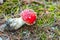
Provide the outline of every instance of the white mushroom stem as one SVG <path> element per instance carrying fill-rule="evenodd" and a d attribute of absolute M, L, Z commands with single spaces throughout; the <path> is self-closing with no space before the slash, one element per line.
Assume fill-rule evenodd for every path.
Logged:
<path fill-rule="evenodd" d="M 18 18 L 15 18 L 15 22 L 17 22 L 12 24 L 15 25 L 16 23 L 16 27 L 13 28 L 17 29 L 21 27 L 21 26 L 25 24 L 25 23 L 22 18 L 22 17 Z"/>
<path fill-rule="evenodd" d="M 14 28 L 12 30 L 14 29 L 16 30 L 21 27 L 24 24 L 26 23 L 23 21 L 22 17 L 19 18 L 12 18 L 7 21 L 11 24 L 9 24 L 11 28 Z M 11 30 L 11 29 L 9 29 L 9 26 L 7 26 L 7 24 L 4 24 L 0 26 L 0 31 L 4 31 L 4 28 L 7 28 L 8 29 Z M 7 27 L 8 27 L 8 28 Z"/>

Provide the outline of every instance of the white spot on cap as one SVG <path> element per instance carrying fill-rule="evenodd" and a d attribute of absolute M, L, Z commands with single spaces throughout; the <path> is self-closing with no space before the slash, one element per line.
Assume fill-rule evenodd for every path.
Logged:
<path fill-rule="evenodd" d="M 29 18 L 31 18 L 30 16 Z"/>

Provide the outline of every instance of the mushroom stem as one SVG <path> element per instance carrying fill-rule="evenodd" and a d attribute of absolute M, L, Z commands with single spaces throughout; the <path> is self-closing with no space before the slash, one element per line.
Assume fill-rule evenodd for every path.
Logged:
<path fill-rule="evenodd" d="M 21 26 L 25 24 L 25 23 L 22 18 L 21 16 L 20 18 L 16 18 L 16 20 L 15 20 L 17 24 L 15 28 L 16 29 L 20 28 Z"/>
<path fill-rule="evenodd" d="M 6 21 L 6 23 L 0 26 L 0 31 L 9 30 L 16 30 L 20 28 L 24 23 L 25 25 L 25 23 L 22 18 L 22 17 L 18 18 L 12 18 Z"/>

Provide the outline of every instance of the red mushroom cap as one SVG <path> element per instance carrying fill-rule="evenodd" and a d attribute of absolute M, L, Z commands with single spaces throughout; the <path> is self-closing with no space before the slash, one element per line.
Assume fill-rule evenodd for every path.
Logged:
<path fill-rule="evenodd" d="M 26 23 L 26 24 L 31 25 L 35 23 L 36 19 L 36 12 L 32 11 L 34 10 L 28 9 L 24 9 L 26 10 L 22 11 L 20 15 L 22 18 Z"/>

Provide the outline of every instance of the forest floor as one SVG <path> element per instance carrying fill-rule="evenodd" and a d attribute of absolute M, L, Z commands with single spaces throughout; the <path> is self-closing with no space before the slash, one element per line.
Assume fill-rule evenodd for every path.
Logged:
<path fill-rule="evenodd" d="M 3 39 L 3 40 L 7 39 L 8 40 L 60 40 L 60 3 L 58 2 L 59 3 L 55 2 L 39 1 L 32 1 L 28 2 L 30 1 L 26 1 L 12 0 L 7 0 L 2 4 L 0 6 L 0 25 L 1 25 L 9 18 L 13 17 L 14 18 L 18 18 L 19 17 L 19 13 L 23 10 L 29 8 L 29 9 L 33 9 L 37 14 L 37 19 L 35 24 L 30 26 L 25 24 L 26 25 L 24 25 L 19 29 L 15 31 L 10 31 L 0 32 L 0 37 L 2 37 Z M 1 39 L 1 38 L 0 38 L 0 39 Z"/>

